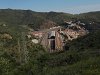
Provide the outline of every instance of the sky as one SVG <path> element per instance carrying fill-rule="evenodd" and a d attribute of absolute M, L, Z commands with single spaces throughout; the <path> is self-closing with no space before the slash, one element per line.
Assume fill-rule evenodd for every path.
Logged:
<path fill-rule="evenodd" d="M 39 12 L 48 12 L 52 11 L 59 12 L 63 12 L 67 13 L 76 14 L 88 12 L 95 11 L 100 11 L 100 0 L 0 0 L 0 9 L 4 9 L 8 8 L 15 9 L 22 9 L 29 10 L 27 9 Z"/>

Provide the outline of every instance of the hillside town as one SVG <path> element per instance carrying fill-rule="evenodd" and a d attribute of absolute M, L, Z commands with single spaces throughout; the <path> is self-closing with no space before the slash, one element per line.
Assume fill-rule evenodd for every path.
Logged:
<path fill-rule="evenodd" d="M 64 22 L 67 24 L 64 26 L 60 26 L 50 27 L 52 28 L 36 31 L 30 31 L 27 36 L 29 38 L 33 38 L 31 39 L 32 43 L 37 44 L 39 44 L 44 45 L 42 46 L 51 52 L 54 51 L 59 51 L 64 50 L 64 47 L 67 41 L 72 41 L 73 39 L 77 39 L 77 38 L 85 35 L 89 33 L 90 32 L 83 27 L 85 24 L 86 23 L 81 23 L 80 21 L 76 22 L 71 21 L 69 22 Z"/>

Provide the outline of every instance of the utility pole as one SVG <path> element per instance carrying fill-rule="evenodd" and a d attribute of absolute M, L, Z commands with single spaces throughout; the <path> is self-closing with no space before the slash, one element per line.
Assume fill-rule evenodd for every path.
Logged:
<path fill-rule="evenodd" d="M 18 61 L 21 65 L 22 62 L 21 51 L 20 39 L 19 38 L 17 43 L 18 45 Z"/>
<path fill-rule="evenodd" d="M 25 32 L 22 32 L 22 48 L 23 52 L 22 50 L 23 54 L 23 62 L 26 63 L 28 62 L 28 53 L 27 49 L 26 40 Z"/>
<path fill-rule="evenodd" d="M 22 53 L 23 57 L 22 55 L 23 63 L 27 63 L 28 61 L 28 52 L 26 42 L 26 37 L 25 32 L 22 32 L 21 36 L 22 42 L 22 50 L 21 48 Z"/>

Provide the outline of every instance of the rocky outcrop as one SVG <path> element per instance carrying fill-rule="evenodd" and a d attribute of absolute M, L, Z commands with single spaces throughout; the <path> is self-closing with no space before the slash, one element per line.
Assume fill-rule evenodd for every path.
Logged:
<path fill-rule="evenodd" d="M 5 33 L 4 34 L 0 34 L 0 39 L 4 39 L 11 40 L 12 38 L 13 37 L 9 34 Z"/>

